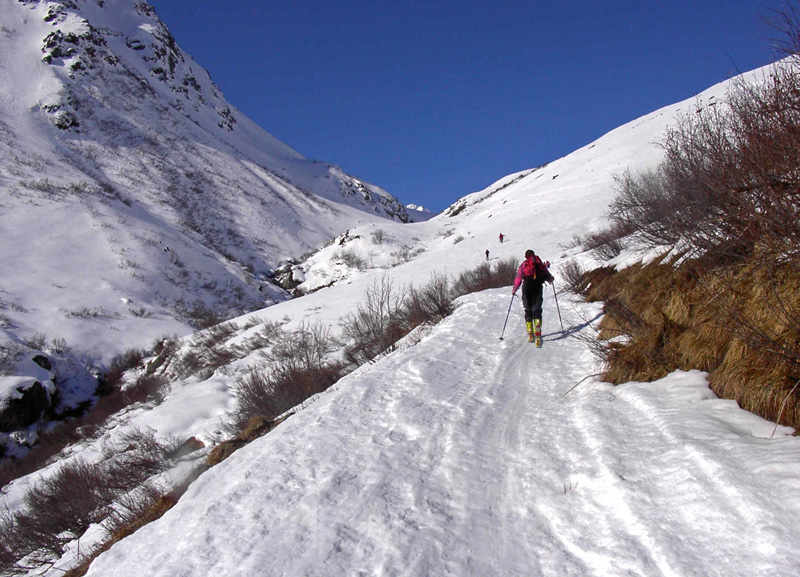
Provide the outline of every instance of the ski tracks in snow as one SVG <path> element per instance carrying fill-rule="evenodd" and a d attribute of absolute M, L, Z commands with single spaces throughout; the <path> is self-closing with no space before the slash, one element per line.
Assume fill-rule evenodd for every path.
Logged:
<path fill-rule="evenodd" d="M 202 476 L 173 510 L 100 556 L 88 575 L 199 576 L 203 575 L 326 576 L 330 575 L 560 577 L 795 576 L 800 566 L 797 492 L 800 448 L 794 437 L 767 441 L 772 425 L 712 396 L 701 373 L 678 373 L 656 383 L 613 386 L 588 381 L 564 397 L 564 392 L 598 368 L 583 341 L 554 332 L 557 316 L 550 298 L 545 301 L 545 342 L 541 350 L 526 341 L 520 309 L 514 307 L 504 341 L 498 340 L 508 300 L 507 289 L 470 295 L 457 310 L 416 345 L 356 371 L 277 428 Z M 568 335 L 589 329 L 579 310 L 596 315 L 597 306 L 561 304 Z M 158 544 L 174 540 L 182 546 L 153 554 Z"/>
<path fill-rule="evenodd" d="M 462 487 L 448 495 L 451 501 L 444 527 L 460 526 L 456 534 L 472 534 L 469 544 L 459 543 L 469 552 L 448 568 L 455 574 L 488 575 L 499 557 L 508 575 L 660 575 L 666 577 L 693 575 L 775 575 L 776 565 L 768 559 L 776 554 L 780 543 L 792 543 L 795 536 L 772 513 L 777 505 L 763 500 L 770 486 L 753 480 L 746 467 L 753 457 L 739 459 L 719 442 L 759 450 L 737 431 L 720 440 L 717 427 L 698 424 L 708 420 L 707 406 L 696 412 L 697 402 L 740 410 L 696 385 L 700 374 L 673 375 L 667 384 L 626 385 L 616 388 L 603 384 L 589 384 L 565 398 L 562 393 L 592 370 L 594 361 L 582 342 L 553 333 L 538 350 L 514 326 L 499 346 L 487 331 L 477 330 L 450 339 L 459 349 L 472 352 L 470 359 L 451 353 L 462 362 L 463 379 L 447 379 L 456 383 L 448 399 L 459 416 L 448 424 L 445 443 L 434 451 L 448 486 Z M 498 307 L 488 294 L 468 303 L 460 314 L 480 318 L 480 312 Z M 796 570 L 797 555 L 783 546 L 788 576 Z M 674 398 L 674 390 L 685 386 L 682 381 L 689 380 L 687 399 Z M 572 310 L 564 314 L 571 327 L 582 323 Z M 552 324 L 556 311 L 545 308 L 545 322 Z M 432 382 L 420 368 L 420 382 Z"/>

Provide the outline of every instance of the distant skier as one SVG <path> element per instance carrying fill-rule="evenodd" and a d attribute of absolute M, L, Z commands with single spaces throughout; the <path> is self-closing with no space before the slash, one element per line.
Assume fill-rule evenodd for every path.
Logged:
<path fill-rule="evenodd" d="M 499 235 L 499 242 L 502 244 L 504 240 L 504 236 L 501 232 Z"/>
<path fill-rule="evenodd" d="M 488 261 L 489 259 L 490 250 L 489 252 L 488 248 L 485 252 L 485 260 Z"/>
<path fill-rule="evenodd" d="M 525 316 L 526 326 L 530 342 L 535 341 L 537 347 L 541 347 L 542 306 L 543 302 L 543 286 L 544 282 L 554 283 L 554 278 L 548 270 L 549 262 L 543 263 L 533 250 L 528 249 L 525 253 L 525 259 L 518 268 L 512 291 L 512 297 L 522 285 L 522 302 Z"/>

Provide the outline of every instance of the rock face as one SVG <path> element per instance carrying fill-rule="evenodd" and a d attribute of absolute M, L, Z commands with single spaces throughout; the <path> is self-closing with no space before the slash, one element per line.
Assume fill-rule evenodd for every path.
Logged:
<path fill-rule="evenodd" d="M 0 432 L 7 433 L 26 428 L 35 423 L 45 414 L 52 409 L 51 398 L 43 384 L 38 381 L 33 381 L 27 386 L 19 386 L 15 388 L 17 394 L 20 395 L 9 399 L 5 399 L 6 405 L 0 408 Z"/>

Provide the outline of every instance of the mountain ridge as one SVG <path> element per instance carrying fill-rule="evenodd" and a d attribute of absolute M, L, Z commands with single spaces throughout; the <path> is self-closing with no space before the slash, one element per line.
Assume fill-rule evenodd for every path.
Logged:
<path fill-rule="evenodd" d="M 255 124 L 229 103 L 207 72 L 179 47 L 149 2 L 134 0 L 19 0 L 0 3 L 0 228 L 3 234 L 0 261 L 0 379 L 14 378 L 0 399 L 0 409 L 7 408 L 13 399 L 48 395 L 48 413 L 67 414 L 92 396 L 97 383 L 81 365 L 98 374 L 126 349 L 150 347 L 160 337 L 180 335 L 292 297 L 275 272 L 357 225 L 383 221 L 409 222 L 409 213 L 393 195 L 328 163 L 308 159 Z M 51 378 L 41 384 L 41 372 L 29 359 L 45 354 L 52 360 Z"/>
<path fill-rule="evenodd" d="M 48 268 L 52 277 L 71 276 L 51 255 L 66 241 L 87 265 L 87 275 L 105 279 L 117 293 L 116 298 L 134 300 L 170 331 L 206 323 L 192 314 L 193 307 L 226 317 L 289 297 L 270 280 L 273 270 L 288 259 L 297 258 L 357 224 L 388 219 L 410 220 L 402 204 L 385 191 L 348 174 L 337 166 L 307 159 L 254 124 L 229 103 L 205 71 L 177 46 L 174 39 L 148 2 L 128 0 L 73 0 L 58 2 L 23 0 L 0 7 L 2 49 L 7 61 L 0 90 L 0 146 L 5 160 L 0 164 L 0 199 L 5 209 L 0 222 L 27 261 L 35 261 L 28 278 L 34 280 Z M 21 335 L 46 328 L 46 319 L 20 316 L 21 309 L 35 309 L 34 303 L 79 300 L 84 307 L 106 308 L 124 316 L 128 314 L 86 285 L 80 288 L 85 298 L 61 299 L 57 291 L 34 287 L 6 280 L 0 288 L 17 310 L 3 310 Z M 80 347 L 82 328 L 62 329 L 64 322 L 55 322 L 58 335 Z M 0 255 L 5 270 L 20 259 L 8 246 Z M 39 246 L 25 250 L 27 231 L 38 237 Z M 128 275 L 108 274 L 111 262 Z M 69 313 L 74 304 L 64 302 L 59 308 Z M 92 351 L 96 357 L 109 358 L 110 353 Z M 108 350 L 119 353 L 121 343 L 111 345 Z M 218 294 L 218 286 L 228 287 L 226 295 Z"/>

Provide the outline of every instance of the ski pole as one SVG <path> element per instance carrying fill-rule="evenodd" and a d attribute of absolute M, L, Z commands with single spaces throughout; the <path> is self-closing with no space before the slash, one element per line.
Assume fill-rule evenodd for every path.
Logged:
<path fill-rule="evenodd" d="M 511 308 L 515 295 L 516 294 L 512 293 L 512 298 L 510 302 L 507 314 L 501 335 L 498 339 L 503 340 L 503 336 L 505 331 Z"/>
<path fill-rule="evenodd" d="M 559 319 L 561 325 L 562 333 L 564 333 L 564 328 L 562 319 L 558 302 L 555 288 L 554 283 L 552 284 L 554 295 L 554 297 L 557 308 Z"/>

